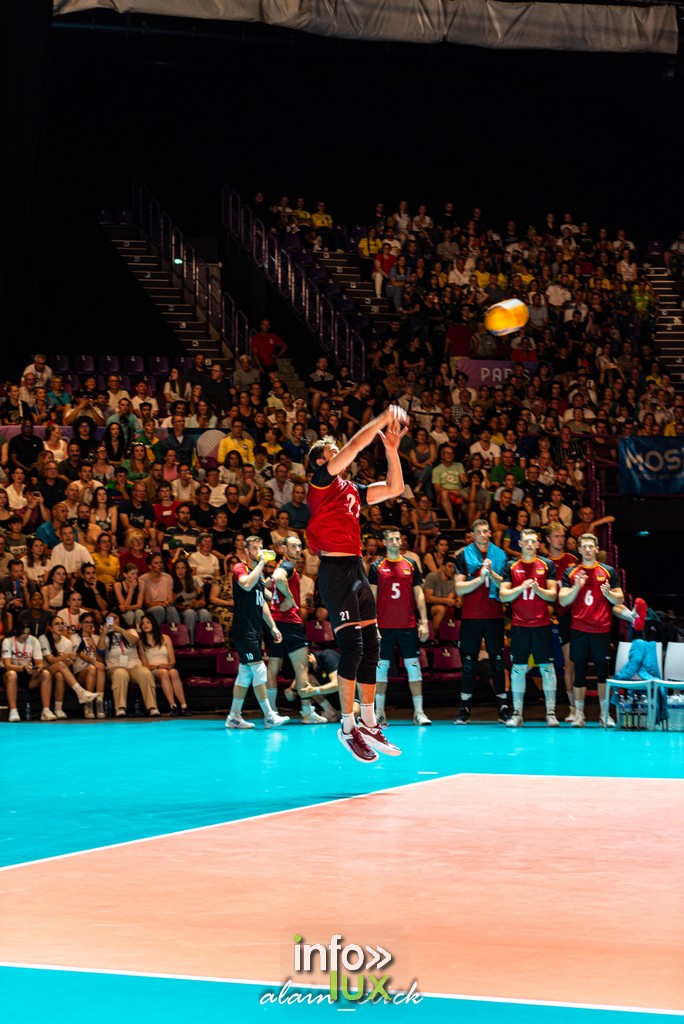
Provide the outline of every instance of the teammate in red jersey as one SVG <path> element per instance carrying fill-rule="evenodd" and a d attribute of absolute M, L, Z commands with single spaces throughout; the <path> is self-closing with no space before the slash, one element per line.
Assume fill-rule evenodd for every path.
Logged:
<path fill-rule="evenodd" d="M 309 453 L 309 466 L 312 472 L 307 499 L 312 513 L 307 529 L 308 546 L 321 557 L 318 578 L 319 591 L 335 632 L 341 655 L 338 673 L 342 726 L 338 734 L 340 741 L 355 759 L 367 764 L 378 759 L 378 751 L 395 756 L 402 752 L 388 741 L 376 722 L 374 704 L 379 645 L 375 600 L 366 576 L 361 555 L 359 518 L 362 505 L 376 503 L 401 495 L 404 485 L 398 446 L 407 429 L 405 410 L 393 405 L 364 426 L 340 449 L 333 437 L 324 437 L 313 445 Z M 386 480 L 365 486 L 345 479 L 343 475 L 355 458 L 378 435 L 382 438 L 389 467 Z M 361 718 L 357 725 L 353 710 L 356 683 L 360 688 Z"/>
<path fill-rule="evenodd" d="M 551 626 L 551 607 L 557 596 L 556 574 L 553 562 L 538 555 L 539 539 L 535 530 L 523 528 L 520 541 L 522 558 L 508 563 L 504 570 L 500 591 L 501 602 L 512 603 L 511 647 L 512 666 L 511 683 L 513 698 L 513 713 L 506 724 L 511 727 L 523 726 L 523 709 L 528 661 L 531 654 L 540 669 L 546 706 L 546 724 L 551 727 L 559 727 L 556 713 L 556 697 L 557 681 L 553 658 L 553 638 Z"/>
<path fill-rule="evenodd" d="M 383 727 L 387 724 L 385 712 L 385 699 L 389 666 L 393 651 L 397 646 L 405 664 L 414 708 L 413 725 L 424 726 L 432 724 L 423 711 L 422 677 L 419 659 L 419 641 L 426 641 L 429 634 L 426 603 L 422 587 L 422 574 L 414 561 L 401 555 L 401 535 L 399 530 L 389 528 L 383 532 L 386 548 L 386 557 L 376 559 L 370 567 L 369 582 L 377 603 L 378 625 L 381 636 L 375 703 L 378 724 Z M 419 617 L 416 622 L 416 607 Z"/>
<path fill-rule="evenodd" d="M 455 581 L 456 591 L 462 601 L 459 647 L 462 659 L 461 696 L 460 710 L 454 724 L 467 725 L 470 721 L 470 702 L 474 689 L 476 668 L 483 639 L 492 668 L 491 680 L 498 704 L 498 720 L 505 724 L 511 716 L 506 692 L 504 657 L 504 616 L 498 593 L 502 578 L 501 574 L 508 560 L 503 550 L 491 543 L 491 529 L 486 519 L 477 519 L 472 523 L 473 541 L 457 555 Z"/>
<path fill-rule="evenodd" d="M 288 716 L 279 716 L 269 702 L 267 691 L 267 673 L 262 650 L 263 624 L 264 620 L 277 643 L 283 638 L 273 619 L 264 595 L 263 569 L 267 560 L 261 538 L 251 535 L 245 541 L 245 561 L 236 563 L 233 569 L 233 588 L 235 607 L 235 614 L 231 635 L 240 663 L 234 686 L 231 708 L 225 723 L 227 728 L 238 729 L 253 729 L 253 724 L 242 717 L 242 708 L 250 683 L 254 688 L 254 692 L 264 715 L 265 728 L 275 728 L 289 722 Z"/>
<path fill-rule="evenodd" d="M 301 540 L 293 534 L 285 539 L 285 556 L 272 574 L 273 590 L 271 614 L 282 636 L 279 643 L 272 637 L 269 643 L 268 681 L 268 700 L 275 709 L 277 693 L 277 682 L 285 657 L 289 656 L 295 674 L 294 687 L 298 691 L 308 687 L 308 647 L 300 611 L 300 579 L 295 567 L 302 550 Z M 328 724 L 328 719 L 314 711 L 310 697 L 302 697 L 302 719 L 305 724 Z"/>
<path fill-rule="evenodd" d="M 559 602 L 564 607 L 571 606 L 570 651 L 575 667 L 575 716 L 571 726 L 580 728 L 585 726 L 586 675 L 589 662 L 593 661 L 597 675 L 600 706 L 600 722 L 602 726 L 615 726 L 606 709 L 605 686 L 611 661 L 610 632 L 613 607 L 624 607 L 624 598 L 618 575 L 614 568 L 597 562 L 598 540 L 594 534 L 586 533 L 579 538 L 578 548 L 582 563 L 566 570 L 561 583 Z"/>
<path fill-rule="evenodd" d="M 570 653 L 570 623 L 571 617 L 570 608 L 561 606 L 557 599 L 555 609 L 558 635 L 562 651 L 564 663 L 564 682 L 569 706 L 569 710 L 565 721 L 572 722 L 575 716 L 574 680 L 575 672 Z M 565 543 L 566 531 L 561 522 L 549 524 L 544 531 L 549 560 L 554 564 L 556 571 L 556 580 L 560 583 L 566 570 L 580 563 L 575 555 L 565 550 Z"/>

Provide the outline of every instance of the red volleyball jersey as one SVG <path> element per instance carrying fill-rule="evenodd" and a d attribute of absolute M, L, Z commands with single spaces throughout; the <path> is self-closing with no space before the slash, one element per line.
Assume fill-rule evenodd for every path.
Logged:
<path fill-rule="evenodd" d="M 563 554 L 557 558 L 550 556 L 548 560 L 552 562 L 556 569 L 556 580 L 562 580 L 566 571 L 579 563 L 578 557 L 568 552 L 563 552 Z M 558 619 L 571 613 L 570 606 L 562 607 L 557 600 L 554 607 L 556 616 Z"/>
<path fill-rule="evenodd" d="M 601 587 L 607 582 L 611 589 L 620 588 L 620 582 L 617 572 L 613 567 L 598 562 L 588 567 L 580 564 L 566 570 L 562 582 L 562 587 L 572 587 L 578 570 L 583 569 L 588 578 L 571 605 L 571 628 L 590 633 L 603 633 L 610 632 L 612 619 L 612 605 L 601 591 Z"/>
<path fill-rule="evenodd" d="M 357 484 L 340 476 L 332 476 L 324 464 L 315 470 L 308 488 L 307 501 L 312 514 L 306 529 L 307 540 L 310 548 L 316 554 L 322 551 L 334 551 L 361 557 L 360 512 L 366 498 L 367 486 Z"/>
<path fill-rule="evenodd" d="M 284 613 L 279 607 L 284 599 L 274 581 L 273 586 L 273 596 L 271 604 L 271 611 L 274 621 L 278 622 L 302 624 L 300 609 L 301 602 L 300 593 L 300 577 L 291 561 L 283 558 L 278 567 L 284 570 L 288 579 L 288 584 L 294 600 L 294 605 Z"/>
<path fill-rule="evenodd" d="M 512 625 L 529 628 L 549 625 L 551 620 L 551 604 L 530 589 L 524 591 L 511 602 L 512 612 Z M 543 589 L 548 589 L 547 582 L 556 578 L 556 572 L 553 563 L 546 559 L 539 556 L 529 563 L 521 559 L 508 563 L 502 574 L 503 581 L 510 582 L 513 587 L 518 587 L 527 579 L 536 579 Z"/>
<path fill-rule="evenodd" d="M 375 560 L 370 567 L 368 576 L 370 585 L 377 585 L 377 610 L 378 628 L 383 629 L 403 629 L 416 627 L 414 587 L 422 584 L 422 575 L 415 562 L 402 556 L 395 561 L 386 557 Z"/>
<path fill-rule="evenodd" d="M 465 620 L 480 619 L 503 619 L 504 611 L 497 594 L 493 599 L 490 595 L 490 587 L 488 583 L 467 594 L 462 596 L 461 618 Z M 473 574 L 469 573 L 464 553 L 460 553 L 456 559 L 456 574 L 462 575 L 469 579 L 478 578 L 481 574 L 481 564 Z"/>

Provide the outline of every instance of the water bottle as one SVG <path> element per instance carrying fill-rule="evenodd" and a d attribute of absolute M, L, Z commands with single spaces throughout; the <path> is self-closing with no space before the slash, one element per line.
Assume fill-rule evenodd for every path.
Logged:
<path fill-rule="evenodd" d="M 27 701 L 25 706 L 24 713 L 24 718 L 26 722 L 31 721 L 32 715 L 32 708 L 30 702 Z"/>

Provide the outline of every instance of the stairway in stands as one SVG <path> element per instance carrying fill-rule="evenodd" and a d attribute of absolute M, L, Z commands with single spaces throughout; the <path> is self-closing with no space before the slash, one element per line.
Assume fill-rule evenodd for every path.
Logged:
<path fill-rule="evenodd" d="M 678 392 L 684 391 L 684 314 L 680 297 L 675 288 L 673 280 L 665 266 L 655 264 L 644 264 L 644 272 L 658 299 L 659 304 L 654 338 L 659 358 L 670 374 L 673 385 Z"/>
<path fill-rule="evenodd" d="M 359 257 L 353 254 L 330 251 L 324 251 L 315 255 L 333 280 L 340 284 L 347 298 L 356 302 L 360 315 L 369 319 L 372 328 L 380 335 L 387 327 L 394 315 L 394 307 L 390 300 L 384 297 L 377 299 L 372 283 L 361 278 Z"/>
<path fill-rule="evenodd" d="M 207 360 L 222 360 L 220 342 L 212 337 L 206 323 L 198 319 L 195 306 L 187 302 L 182 285 L 174 281 L 172 271 L 164 269 L 161 258 L 135 224 L 102 224 L 103 228 L 133 275 L 174 332 L 189 354 L 203 353 Z"/>

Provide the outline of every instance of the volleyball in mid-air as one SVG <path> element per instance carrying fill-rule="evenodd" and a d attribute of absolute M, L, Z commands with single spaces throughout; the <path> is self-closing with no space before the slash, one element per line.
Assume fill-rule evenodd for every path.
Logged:
<path fill-rule="evenodd" d="M 528 308 L 524 303 L 516 299 L 509 299 L 493 305 L 486 311 L 484 322 L 486 329 L 491 333 L 497 336 L 505 335 L 516 331 L 524 327 L 529 318 Z"/>

